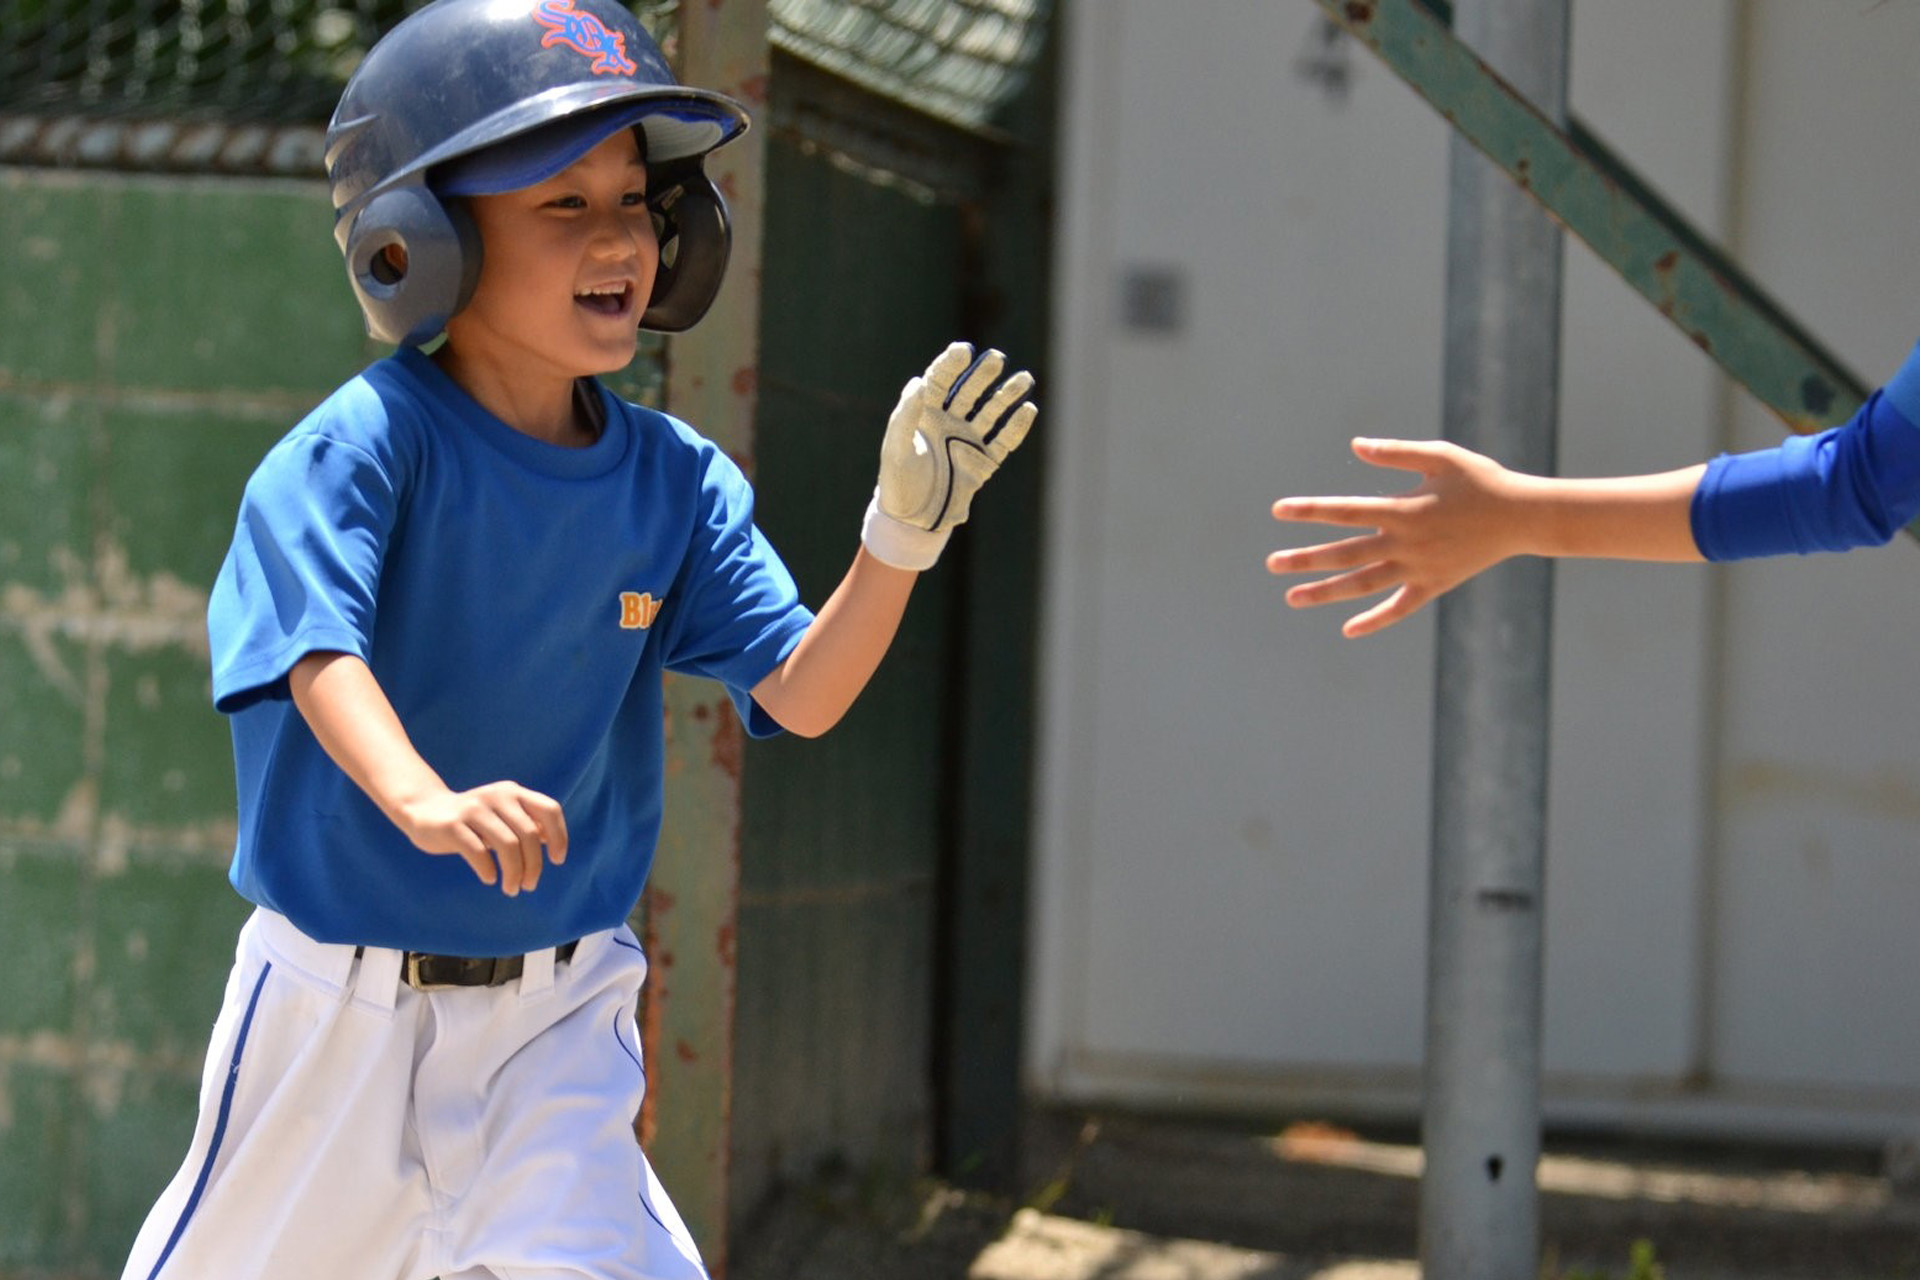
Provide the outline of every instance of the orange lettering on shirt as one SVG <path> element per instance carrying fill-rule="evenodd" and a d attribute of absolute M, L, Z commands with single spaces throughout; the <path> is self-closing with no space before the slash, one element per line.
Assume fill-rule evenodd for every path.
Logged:
<path fill-rule="evenodd" d="M 620 626 L 624 629 L 645 629 L 651 626 L 664 601 L 656 600 L 648 593 L 622 592 L 619 597 L 620 609 Z"/>

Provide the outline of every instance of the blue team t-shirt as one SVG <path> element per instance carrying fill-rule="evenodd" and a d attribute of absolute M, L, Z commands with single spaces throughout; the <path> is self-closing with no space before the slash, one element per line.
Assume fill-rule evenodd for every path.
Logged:
<path fill-rule="evenodd" d="M 1705 558 L 1712 561 L 1841 550 L 1885 543 L 1920 513 L 1920 348 L 1918 344 L 1886 386 L 1872 394 L 1848 423 L 1816 434 L 1793 437 L 1773 448 L 1713 458 L 1696 490 L 1689 510 L 1694 540 Z"/>
<path fill-rule="evenodd" d="M 211 594 L 209 611 L 214 703 L 230 717 L 239 794 L 239 834 L 230 880 L 244 897 L 281 913 L 317 940 L 480 956 L 526 952 L 620 924 L 636 902 L 653 858 L 663 794 L 663 670 L 707 676 L 724 683 L 753 735 L 778 731 L 747 693 L 785 658 L 812 620 L 789 573 L 754 524 L 752 492 L 736 464 L 687 425 L 584 384 L 604 412 L 604 430 L 590 447 L 566 449 L 521 435 L 482 408 L 419 352 L 404 349 L 343 385 L 269 452 L 248 483 L 230 550 Z M 536 892 L 511 897 L 480 883 L 462 858 L 422 854 L 324 753 L 291 700 L 286 676 L 303 655 L 340 650 L 367 661 L 420 754 L 456 790 L 507 779 L 558 799 L 570 831 L 568 862 L 546 870 Z"/>

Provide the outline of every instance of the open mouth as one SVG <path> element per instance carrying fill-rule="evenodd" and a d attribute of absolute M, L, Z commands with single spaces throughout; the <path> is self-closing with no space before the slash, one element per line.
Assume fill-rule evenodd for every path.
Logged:
<path fill-rule="evenodd" d="M 577 304 L 597 314 L 612 317 L 623 317 L 631 313 L 634 289 L 630 282 L 592 287 L 576 294 L 575 299 Z"/>

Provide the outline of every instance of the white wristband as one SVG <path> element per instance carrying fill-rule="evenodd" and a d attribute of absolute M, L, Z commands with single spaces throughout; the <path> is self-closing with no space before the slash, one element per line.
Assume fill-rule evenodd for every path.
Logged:
<path fill-rule="evenodd" d="M 921 572 L 933 566 L 946 546 L 951 533 L 951 528 L 937 532 L 927 531 L 891 517 L 880 508 L 877 489 L 865 513 L 861 536 L 863 545 L 876 558 L 894 567 Z"/>

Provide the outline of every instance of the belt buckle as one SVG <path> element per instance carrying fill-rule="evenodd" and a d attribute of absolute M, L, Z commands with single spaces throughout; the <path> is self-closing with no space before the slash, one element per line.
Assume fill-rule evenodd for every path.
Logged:
<path fill-rule="evenodd" d="M 428 958 L 420 953 L 409 951 L 405 953 L 405 978 L 409 986 L 418 991 L 425 992 L 453 990 L 458 984 L 442 982 L 428 982 L 421 975 L 421 960 Z"/>

